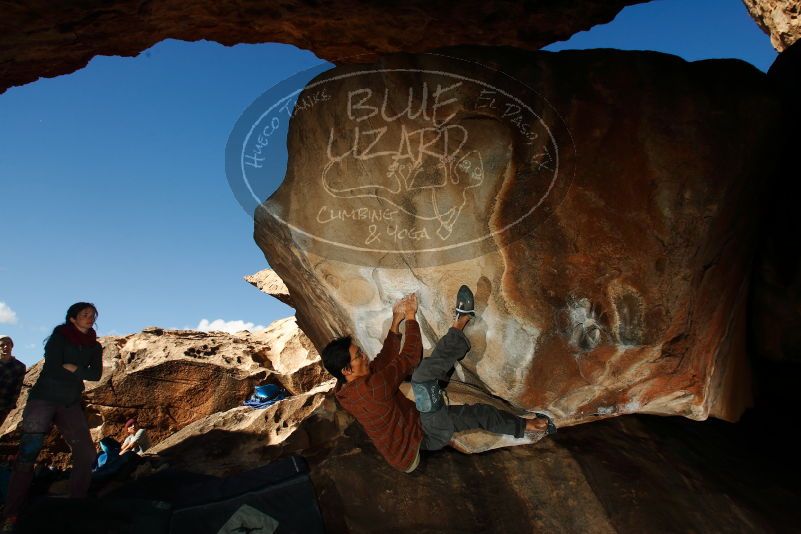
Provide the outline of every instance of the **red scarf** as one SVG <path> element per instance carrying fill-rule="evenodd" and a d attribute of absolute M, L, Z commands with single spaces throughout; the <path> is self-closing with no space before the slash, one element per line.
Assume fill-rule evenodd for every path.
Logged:
<path fill-rule="evenodd" d="M 60 326 L 58 332 L 62 335 L 72 344 L 78 346 L 90 346 L 97 343 L 97 336 L 94 329 L 90 328 L 87 333 L 84 333 L 79 330 L 71 323 Z"/>

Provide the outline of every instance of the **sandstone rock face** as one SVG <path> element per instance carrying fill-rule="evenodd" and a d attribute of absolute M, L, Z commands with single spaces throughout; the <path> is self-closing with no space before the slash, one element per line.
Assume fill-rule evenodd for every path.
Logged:
<path fill-rule="evenodd" d="M 295 452 L 311 445 L 307 436 L 297 436 L 288 443 L 284 443 L 297 429 L 324 401 L 333 384 L 328 382 L 307 391 L 278 402 L 268 408 L 256 410 L 248 407 L 238 407 L 203 418 L 183 428 L 148 451 L 169 458 L 172 466 L 214 475 L 225 475 L 270 462 L 285 453 L 285 446 Z"/>
<path fill-rule="evenodd" d="M 777 171 L 771 183 L 772 192 L 765 204 L 760 249 L 755 264 L 750 315 L 755 350 L 759 356 L 773 362 L 801 363 L 801 251 L 796 244 L 801 230 L 801 218 L 797 206 L 799 189 L 797 177 L 797 149 L 800 139 L 798 126 L 801 121 L 801 104 L 798 97 L 801 92 L 801 42 L 797 42 L 779 56 L 768 72 L 768 76 L 780 94 L 783 106 L 783 130 L 776 140 L 780 151 Z M 792 395 L 795 387 L 787 383 L 783 393 Z"/>
<path fill-rule="evenodd" d="M 769 173 L 770 141 L 779 111 L 762 73 L 739 61 L 688 62 L 664 54 L 608 51 L 533 53 L 508 49 L 468 48 L 444 51 L 442 55 L 391 56 L 370 67 L 339 67 L 312 80 L 304 94 L 325 92 L 326 98 L 293 115 L 288 138 L 289 162 L 284 183 L 256 214 L 255 239 L 290 291 L 300 325 L 319 349 L 336 336 L 351 332 L 367 353 L 376 354 L 390 323 L 390 303 L 405 293 L 417 291 L 426 353 L 448 329 L 455 292 L 465 282 L 476 294 L 478 317 L 466 331 L 473 348 L 457 368 L 454 379 L 475 385 L 519 409 L 548 409 L 562 426 L 619 414 L 636 412 L 736 419 L 749 401 L 749 380 L 744 351 L 745 308 L 760 181 Z"/>
<path fill-rule="evenodd" d="M 104 349 L 104 372 L 100 382 L 86 382 L 85 398 L 91 431 L 95 442 L 104 436 L 124 437 L 122 426 L 130 416 L 147 428 L 155 451 L 163 451 L 180 443 L 181 430 L 193 424 L 207 421 L 209 417 L 232 411 L 250 420 L 257 428 L 262 446 L 279 441 L 274 434 L 290 435 L 298 413 L 307 413 L 322 401 L 323 393 L 333 385 L 320 364 L 319 358 L 311 343 L 298 328 L 293 318 L 276 321 L 265 331 L 236 333 L 167 330 L 153 327 L 134 335 L 102 338 Z M 276 383 L 284 387 L 292 397 L 273 406 L 270 411 L 243 408 L 241 403 L 253 393 L 253 386 L 263 383 Z M 27 394 L 26 387 L 18 403 L 19 408 L 10 414 L 0 431 L 3 440 L 14 453 Z M 39 460 L 62 466 L 68 462 L 67 446 L 54 433 Z M 40 361 L 26 375 L 26 384 L 33 385 L 42 365 Z M 235 434 L 236 427 L 225 430 Z"/>
<path fill-rule="evenodd" d="M 272 296 L 290 306 L 293 306 L 293 304 L 287 288 L 283 281 L 275 272 L 270 269 L 265 269 L 254 274 L 245 276 L 244 280 L 265 293 Z"/>
<path fill-rule="evenodd" d="M 775 439 L 766 439 L 762 418 L 750 424 L 732 425 L 645 416 L 626 416 L 567 429 L 533 446 L 498 450 L 479 455 L 465 455 L 449 450 L 424 455 L 420 466 L 411 476 L 392 470 L 357 428 L 318 453 L 306 455 L 312 465 L 311 475 L 328 532 L 374 533 L 391 524 L 394 531 L 485 533 L 534 532 L 574 533 L 703 532 L 751 533 L 756 532 L 794 532 L 801 519 L 801 509 L 796 505 L 801 495 L 796 478 L 798 460 L 788 444 L 785 453 L 776 454 L 775 446 L 786 441 L 777 429 Z"/>
<path fill-rule="evenodd" d="M 781 52 L 797 41 L 801 33 L 801 2 L 797 0 L 743 0 L 751 15 L 760 27 L 768 34 L 775 49 Z"/>
<path fill-rule="evenodd" d="M 520 3 L 510 0 L 491 2 L 466 1 L 455 4 L 435 4 L 419 0 L 396 3 L 378 3 L 361 0 L 341 0 L 334 2 L 303 2 L 285 0 L 275 3 L 247 3 L 205 0 L 201 1 L 161 0 L 146 3 L 124 0 L 113 4 L 92 0 L 78 4 L 54 4 L 38 1 L 3 5 L 0 21 L 0 93 L 9 87 L 28 83 L 39 78 L 65 74 L 83 67 L 96 55 L 132 56 L 167 38 L 191 41 L 206 39 L 226 44 L 280 42 L 312 50 L 318 57 L 337 62 L 365 61 L 358 55 L 406 51 L 422 51 L 444 46 L 472 43 L 507 45 L 536 49 L 612 19 L 624 6 L 639 3 L 644 0 L 568 0 L 561 2 Z"/>

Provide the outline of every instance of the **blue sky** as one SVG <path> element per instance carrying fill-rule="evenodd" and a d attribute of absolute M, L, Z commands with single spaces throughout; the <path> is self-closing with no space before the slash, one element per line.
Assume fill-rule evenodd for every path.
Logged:
<path fill-rule="evenodd" d="M 312 53 L 282 44 L 224 46 L 208 42 L 190 43 L 170 40 L 158 44 L 134 58 L 96 57 L 81 71 L 11 89 L 0 96 L 0 239 L 0 332 L 15 338 L 15 355 L 29 366 L 42 356 L 42 341 L 73 301 L 90 300 L 100 309 L 99 334 L 136 332 L 149 325 L 196 328 L 203 320 L 239 321 L 263 326 L 294 311 L 242 281 L 242 276 L 268 267 L 252 236 L 252 222 L 230 192 L 224 171 L 224 147 L 232 127 L 244 109 L 276 82 L 321 63 Z M 612 23 L 579 33 L 566 42 L 550 45 L 547 50 L 597 47 L 664 51 L 689 59 L 739 57 L 765 71 L 776 57 L 768 38 L 750 18 L 740 0 L 661 0 L 627 8 Z M 276 169 L 277 181 L 284 170 Z"/>

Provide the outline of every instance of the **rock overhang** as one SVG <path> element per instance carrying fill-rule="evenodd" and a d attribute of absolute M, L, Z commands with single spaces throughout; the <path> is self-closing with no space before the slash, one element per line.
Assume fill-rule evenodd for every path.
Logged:
<path fill-rule="evenodd" d="M 761 164 L 770 156 L 769 138 L 777 122 L 778 106 L 761 72 L 735 60 L 690 63 L 666 54 L 604 50 L 553 54 L 474 46 L 435 55 L 394 55 L 368 67 L 344 66 L 320 75 L 313 83 L 328 80 L 331 99 L 293 117 L 288 142 L 290 157 L 285 183 L 256 213 L 255 237 L 274 270 L 286 281 L 301 323 L 319 349 L 335 335 L 352 332 L 363 347 L 376 353 L 388 324 L 390 302 L 405 292 L 417 291 L 421 301 L 420 321 L 428 350 L 449 325 L 452 295 L 463 282 L 476 290 L 480 314 L 472 329 L 473 349 L 455 374 L 520 408 L 547 408 L 564 424 L 635 412 L 736 419 L 750 400 L 743 331 L 748 274 L 757 210 L 752 200 L 762 192 L 757 184 L 770 170 Z M 435 99 L 429 102 L 430 114 L 405 112 L 415 86 L 420 104 L 426 80 L 432 92 L 447 86 L 441 73 L 449 70 L 465 79 L 485 78 L 487 65 L 509 76 L 494 76 L 488 86 L 502 86 L 494 109 L 481 89 L 453 88 L 438 125 L 434 113 Z M 479 234 L 522 220 L 518 234 L 493 234 L 487 248 L 476 247 L 464 257 L 425 249 L 425 243 L 465 239 L 464 228 Z M 546 127 L 532 141 L 511 117 L 500 95 L 514 95 L 512 78 L 528 90 L 532 124 L 541 119 Z M 519 218 L 539 202 L 557 163 L 567 176 L 537 219 Z M 417 219 L 433 224 L 422 239 L 397 240 L 397 228 Z M 354 141 L 354 129 L 365 124 L 394 136 Z M 450 126 L 463 135 L 454 144 L 438 135 Z M 376 228 L 389 247 L 370 249 Z M 379 74 L 351 83 L 359 69 Z M 428 146 L 424 154 L 404 148 L 416 142 Z M 438 143 L 459 148 L 452 153 L 433 149 Z M 365 158 L 367 143 L 378 156 Z M 364 97 L 354 109 L 353 94 Z M 425 132 L 409 142 L 409 132 L 421 132 Z M 329 253 L 343 243 L 345 252 Z M 463 61 L 447 62 L 448 53 Z"/>

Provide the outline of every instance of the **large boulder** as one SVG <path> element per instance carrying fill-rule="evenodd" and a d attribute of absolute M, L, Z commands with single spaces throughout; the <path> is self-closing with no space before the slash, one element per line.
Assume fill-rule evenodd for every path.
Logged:
<path fill-rule="evenodd" d="M 720 532 L 744 534 L 759 532 L 796 532 L 801 521 L 801 490 L 797 483 L 798 461 L 792 443 L 782 437 L 786 430 L 777 425 L 767 440 L 763 421 L 755 419 L 736 425 L 637 415 L 622 417 L 567 429 L 533 446 L 498 450 L 479 455 L 465 455 L 447 450 L 423 455 L 420 467 L 410 476 L 392 469 L 357 428 L 348 429 L 349 436 L 331 441 L 325 449 L 305 454 L 312 466 L 311 475 L 328 532 L 375 532 L 391 526 L 393 532 L 446 532 L 475 533 L 544 532 L 561 533 Z"/>
<path fill-rule="evenodd" d="M 280 401 L 264 409 L 256 409 L 241 406 L 212 414 L 188 425 L 151 448 L 149 452 L 169 459 L 171 466 L 212 475 L 225 475 L 262 465 L 290 452 L 301 452 L 314 444 L 307 430 L 296 434 L 299 427 L 320 408 L 332 386 L 330 381 L 309 390 Z M 339 435 L 335 432 L 331 437 Z"/>
<path fill-rule="evenodd" d="M 798 401 L 798 385 L 801 380 L 801 251 L 797 245 L 798 237 L 801 233 L 801 214 L 798 209 L 797 200 L 801 191 L 797 177 L 797 150 L 800 142 L 801 106 L 798 96 L 801 92 L 801 42 L 797 42 L 779 55 L 767 74 L 781 96 L 783 107 L 783 131 L 775 140 L 780 152 L 778 169 L 771 182 L 772 193 L 763 205 L 759 252 L 754 263 L 752 291 L 750 302 L 751 349 L 755 355 L 756 386 L 758 391 L 757 404 L 766 413 L 775 414 L 785 407 L 796 406 Z M 782 423 L 793 425 L 799 421 L 782 417 Z"/>
<path fill-rule="evenodd" d="M 801 365 L 801 251 L 796 244 L 801 230 L 801 215 L 796 207 L 800 189 L 797 182 L 797 149 L 800 140 L 801 106 L 798 96 L 801 92 L 801 43 L 797 43 L 778 56 L 767 75 L 781 96 L 783 109 L 782 134 L 775 140 L 780 152 L 777 171 L 771 183 L 773 193 L 766 199 L 762 224 L 761 244 L 755 264 L 750 314 L 753 331 L 753 344 L 756 354 L 766 361 Z M 788 385 L 782 387 L 791 395 L 795 387 Z"/>
<path fill-rule="evenodd" d="M 390 55 L 374 65 L 338 67 L 313 79 L 299 99 L 314 104 L 296 109 L 290 125 L 288 170 L 282 186 L 256 211 L 255 238 L 272 267 L 286 283 L 301 327 L 319 349 L 334 337 L 350 332 L 367 352 L 376 354 L 389 326 L 391 302 L 406 292 L 417 291 L 426 353 L 448 329 L 455 292 L 463 282 L 476 292 L 478 317 L 467 331 L 473 349 L 458 366 L 454 379 L 475 385 L 519 409 L 548 409 L 562 426 L 618 414 L 638 412 L 736 420 L 750 400 L 749 375 L 745 354 L 745 306 L 761 182 L 770 172 L 772 136 L 779 111 L 763 73 L 738 60 L 688 62 L 665 54 L 608 50 L 553 53 L 477 47 L 447 50 L 437 55 Z"/>
<path fill-rule="evenodd" d="M 263 292 L 290 306 L 294 306 L 292 302 L 285 284 L 277 274 L 272 269 L 265 269 L 253 274 L 245 276 L 244 280 Z"/>
<path fill-rule="evenodd" d="M 358 62 L 373 54 L 403 51 L 422 51 L 437 47 L 476 42 L 517 46 L 536 49 L 553 42 L 567 39 L 575 33 L 612 20 L 622 8 L 645 0 L 565 0 L 561 2 L 517 2 L 513 0 L 501 0 L 492 3 L 470 0 L 454 4 L 413 0 L 404 2 L 378 3 L 365 0 L 342 0 L 323 2 L 289 0 L 267 3 L 262 2 L 159 0 L 143 3 L 137 0 L 121 0 L 111 4 L 98 0 L 58 4 L 37 0 L 29 2 L 4 3 L 0 10 L 0 94 L 9 87 L 72 72 L 83 67 L 96 55 L 133 56 L 163 40 L 171 38 L 189 41 L 210 40 L 225 44 L 278 42 L 291 44 L 313 51 L 318 57 L 333 61 Z"/>
<path fill-rule="evenodd" d="M 264 331 L 229 333 L 148 328 L 135 335 L 102 337 L 104 369 L 100 382 L 86 382 L 85 403 L 91 431 L 95 441 L 105 436 L 123 437 L 123 424 L 132 416 L 146 428 L 156 451 L 170 448 L 158 445 L 167 439 L 174 447 L 180 440 L 176 436 L 184 428 L 218 414 L 238 410 L 252 418 L 269 416 L 269 420 L 258 427 L 262 446 L 277 440 L 270 436 L 270 428 L 279 427 L 278 432 L 288 436 L 295 428 L 284 422 L 295 415 L 295 403 L 308 408 L 321 402 L 324 393 L 334 385 L 321 366 L 318 354 L 291 317 L 274 322 Z M 242 403 L 253 393 L 253 386 L 264 383 L 278 384 L 287 390 L 290 399 L 275 404 L 271 412 L 242 407 Z M 21 429 L 22 411 L 27 400 L 28 388 L 24 388 L 16 410 L 11 413 L 0 430 L 0 443 L 4 443 L 6 452 L 14 453 Z M 70 461 L 66 444 L 53 432 L 39 460 L 63 467 Z M 40 373 L 43 362 L 38 362 L 26 375 L 25 384 L 32 385 Z M 196 448 L 202 449 L 203 444 L 196 443 Z"/>
<path fill-rule="evenodd" d="M 801 34 L 801 3 L 797 0 L 743 0 L 751 16 L 763 30 L 770 36 L 771 42 L 776 50 L 783 51 L 796 42 Z"/>

